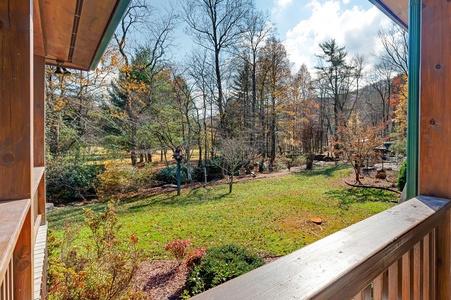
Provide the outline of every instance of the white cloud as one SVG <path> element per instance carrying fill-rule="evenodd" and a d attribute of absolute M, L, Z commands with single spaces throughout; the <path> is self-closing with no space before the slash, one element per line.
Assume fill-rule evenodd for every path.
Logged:
<path fill-rule="evenodd" d="M 383 27 L 388 25 L 391 21 L 380 12 L 376 7 L 372 7 L 367 10 L 354 6 L 349 9 L 341 9 L 340 0 L 323 1 L 313 0 L 302 9 L 310 11 L 310 18 L 301 21 L 293 28 L 287 32 L 285 43 L 291 61 L 295 62 L 295 68 L 299 68 L 300 65 L 304 63 L 312 70 L 317 63 L 317 59 L 314 54 L 322 54 L 318 44 L 330 39 L 335 39 L 340 46 L 345 46 L 350 58 L 357 53 L 370 60 L 377 41 L 377 31 Z"/>
<path fill-rule="evenodd" d="M 350 0 L 343 0 L 344 5 L 345 4 L 349 4 Z"/>
<path fill-rule="evenodd" d="M 275 0 L 275 4 L 279 7 L 283 8 L 287 6 L 293 2 L 293 0 Z"/>

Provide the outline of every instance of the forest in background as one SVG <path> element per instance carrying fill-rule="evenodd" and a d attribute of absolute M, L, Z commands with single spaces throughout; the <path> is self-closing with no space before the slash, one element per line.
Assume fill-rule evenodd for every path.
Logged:
<path fill-rule="evenodd" d="M 274 27 L 266 14 L 256 10 L 252 0 L 218 2 L 186 0 L 179 9 L 160 11 L 152 7 L 145 1 L 132 1 L 108 49 L 96 70 L 89 72 L 46 68 L 46 153 L 48 164 L 47 178 L 49 198 L 79 198 L 102 192 L 126 191 L 153 184 L 156 180 L 172 178 L 171 155 L 177 147 L 183 148 L 185 181 L 212 179 L 208 172 L 231 174 L 246 164 L 255 163 L 256 167 L 269 171 L 277 169 L 279 161 L 288 166 L 301 157 L 308 161 L 318 154 L 340 158 L 358 165 L 372 153 L 372 149 L 386 141 L 392 142 L 391 151 L 403 157 L 405 151 L 407 96 L 407 33 L 398 27 L 381 28 L 379 35 L 381 51 L 364 55 L 375 55 L 379 62 L 370 68 L 363 55 L 348 56 L 345 45 L 340 45 L 333 39 L 321 42 L 315 72 L 311 73 L 305 64 L 294 71 L 283 42 L 275 38 Z M 169 53 L 176 50 L 172 44 L 175 29 L 181 25 L 199 47 L 181 62 L 172 62 Z M 168 174 L 151 169 L 155 161 L 164 162 Z M 116 158 L 122 158 L 122 164 L 115 164 Z"/>

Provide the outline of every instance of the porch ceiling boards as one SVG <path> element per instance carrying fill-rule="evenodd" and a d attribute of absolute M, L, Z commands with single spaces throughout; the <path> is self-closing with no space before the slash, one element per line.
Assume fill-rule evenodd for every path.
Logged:
<path fill-rule="evenodd" d="M 47 64 L 58 65 L 66 67 L 87 70 L 93 68 L 97 63 L 105 49 L 130 0 L 86 0 L 33 0 L 34 26 L 34 54 L 45 58 Z"/>
<path fill-rule="evenodd" d="M 408 24 L 409 0 L 368 0 L 372 3 L 399 25 L 407 30 Z"/>

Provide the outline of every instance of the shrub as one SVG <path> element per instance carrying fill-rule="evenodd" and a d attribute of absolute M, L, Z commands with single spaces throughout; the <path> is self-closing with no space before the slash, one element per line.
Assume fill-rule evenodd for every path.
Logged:
<path fill-rule="evenodd" d="M 205 255 L 199 264 L 195 265 L 190 274 L 187 280 L 186 287 L 190 295 L 195 295 L 252 270 L 264 264 L 263 259 L 257 254 L 246 249 L 232 244 L 231 244 L 207 250 Z"/>
<path fill-rule="evenodd" d="M 103 169 L 103 166 L 95 165 L 87 165 L 80 163 L 77 161 L 73 162 L 62 158 L 55 158 L 48 161 L 46 171 L 46 186 L 47 196 L 51 201 L 55 202 L 59 200 L 65 200 L 77 198 L 83 198 L 95 195 L 98 183 L 96 179 L 97 175 L 101 173 Z"/>
<path fill-rule="evenodd" d="M 207 176 L 207 181 L 211 181 L 217 179 L 223 179 L 221 166 L 223 161 L 219 158 L 214 158 L 216 159 L 206 161 L 205 165 Z M 202 166 L 199 166 L 193 169 L 193 179 L 198 182 L 204 182 L 205 180 L 204 170 Z"/>
<path fill-rule="evenodd" d="M 406 179 L 407 164 L 407 160 L 405 160 L 401 166 L 401 167 L 398 173 L 398 177 L 397 184 L 398 189 L 402 191 L 406 183 Z"/>
<path fill-rule="evenodd" d="M 185 257 L 187 249 L 190 245 L 192 243 L 188 240 L 175 240 L 173 241 L 168 243 L 166 247 L 165 246 L 165 251 L 167 251 L 171 252 L 174 257 L 179 261 L 183 260 Z"/>
<path fill-rule="evenodd" d="M 141 169 L 135 168 L 131 166 L 122 164 L 107 164 L 106 169 L 103 173 L 98 175 L 98 193 L 103 199 L 113 195 L 120 193 L 135 192 L 141 189 L 152 187 L 155 183 L 150 164 Z"/>
<path fill-rule="evenodd" d="M 164 183 L 171 184 L 176 184 L 177 182 L 177 165 L 173 165 L 166 168 L 161 169 L 155 176 L 155 179 Z M 185 183 L 187 178 L 187 173 L 186 166 L 182 164 L 181 169 L 181 183 Z"/>
<path fill-rule="evenodd" d="M 185 264 L 190 268 L 194 267 L 194 266 L 199 264 L 205 255 L 206 254 L 206 250 L 203 248 L 196 248 L 195 250 L 191 252 L 186 255 Z"/>
<path fill-rule="evenodd" d="M 85 221 L 90 231 L 89 239 L 84 239 L 80 245 L 74 244 L 74 239 L 77 235 L 76 229 L 66 229 L 63 239 L 58 240 L 53 235 L 49 235 L 48 299 L 68 300 L 73 299 L 146 299 L 145 295 L 141 292 L 134 291 L 131 282 L 136 271 L 140 260 L 137 247 L 138 239 L 133 233 L 126 239 L 119 239 L 119 232 L 120 226 L 115 211 L 115 203 L 110 203 L 103 213 L 95 214 L 92 210 L 85 209 Z"/>

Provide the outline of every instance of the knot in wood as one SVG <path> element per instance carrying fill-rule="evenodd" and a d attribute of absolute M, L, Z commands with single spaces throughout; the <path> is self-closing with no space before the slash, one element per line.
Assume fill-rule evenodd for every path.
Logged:
<path fill-rule="evenodd" d="M 8 153 L 10 152 L 3 154 L 2 157 L 2 163 L 7 166 L 11 165 L 15 159 L 15 157 L 13 153 Z"/>

